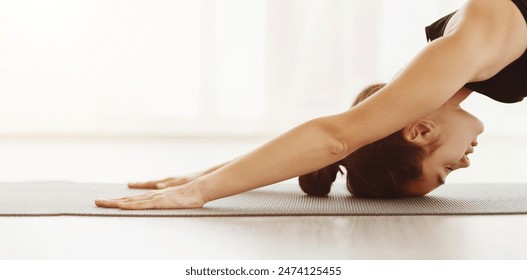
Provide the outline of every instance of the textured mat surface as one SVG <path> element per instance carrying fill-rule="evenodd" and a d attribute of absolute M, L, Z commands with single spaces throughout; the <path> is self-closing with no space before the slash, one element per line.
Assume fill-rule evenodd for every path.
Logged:
<path fill-rule="evenodd" d="M 128 211 L 99 208 L 94 205 L 94 198 L 114 198 L 142 193 L 144 190 L 131 190 L 120 184 L 96 184 L 65 182 L 26 182 L 24 183 L 0 183 L 0 216 L 139 216 L 143 217 L 200 216 L 280 216 L 325 215 L 472 215 L 495 214 L 527 214 L 527 184 L 448 184 L 423 197 L 386 200 L 377 200 L 353 198 L 342 185 L 335 185 L 329 197 L 321 198 L 305 196 L 295 184 L 277 184 L 235 196 L 210 202 L 202 209 L 160 210 L 140 210 Z"/>

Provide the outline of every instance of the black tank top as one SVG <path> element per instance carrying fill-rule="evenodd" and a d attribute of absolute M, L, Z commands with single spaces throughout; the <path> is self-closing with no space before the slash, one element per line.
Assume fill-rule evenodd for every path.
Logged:
<path fill-rule="evenodd" d="M 491 78 L 484 81 L 469 83 L 464 86 L 474 91 L 478 92 L 500 102 L 507 103 L 513 103 L 522 101 L 524 97 L 527 97 L 527 49 L 523 54 L 523 55 L 503 69 Z M 432 41 L 444 35 L 445 28 L 448 22 L 455 12 L 442 18 L 425 28 L 428 41 Z M 512 0 L 520 10 L 527 22 L 527 0 Z"/>

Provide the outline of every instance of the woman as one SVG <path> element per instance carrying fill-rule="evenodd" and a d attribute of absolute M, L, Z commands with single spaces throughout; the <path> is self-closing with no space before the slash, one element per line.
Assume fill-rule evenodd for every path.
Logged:
<path fill-rule="evenodd" d="M 421 164 L 422 172 L 418 179 L 409 181 L 408 189 L 393 196 L 423 195 L 442 184 L 447 174 L 458 168 L 468 166 L 467 155 L 477 143 L 475 137 L 483 128 L 465 133 L 475 123 L 458 105 L 474 90 L 502 102 L 517 102 L 527 95 L 527 82 L 523 78 L 527 72 L 527 0 L 470 0 L 455 13 L 441 19 L 427 28 L 427 34 L 431 42 L 388 84 L 364 101 L 345 112 L 311 120 L 291 130 L 250 153 L 180 186 L 170 187 L 136 196 L 109 200 L 96 200 L 97 206 L 127 209 L 199 208 L 209 201 L 236 194 L 298 176 L 311 173 L 336 163 L 344 163 L 362 148 L 401 131 L 406 140 L 422 147 L 426 152 Z M 130 187 L 145 187 L 150 185 L 139 183 Z"/>

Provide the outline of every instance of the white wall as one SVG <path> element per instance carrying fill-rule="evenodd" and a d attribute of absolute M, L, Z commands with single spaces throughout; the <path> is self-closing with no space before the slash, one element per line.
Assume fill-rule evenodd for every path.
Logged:
<path fill-rule="evenodd" d="M 463 4 L 462 0 L 268 0 L 179 1 L 167 0 L 0 0 L 0 131 L 1 135 L 162 135 L 166 136 L 215 134 L 275 134 L 309 118 L 345 110 L 359 89 L 372 82 L 387 81 L 426 43 L 424 27 Z M 487 133 L 505 135 L 516 134 L 527 135 L 527 128 L 517 120 L 525 118 L 527 104 L 505 105 L 474 96 L 467 106 L 487 123 Z"/>

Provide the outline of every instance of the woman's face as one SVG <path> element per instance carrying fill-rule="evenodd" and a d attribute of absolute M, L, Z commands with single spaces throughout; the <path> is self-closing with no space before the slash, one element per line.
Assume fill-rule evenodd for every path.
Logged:
<path fill-rule="evenodd" d="M 410 184 L 410 191 L 412 195 L 420 196 L 428 193 L 444 183 L 449 173 L 460 168 L 466 168 L 471 164 L 468 155 L 472 153 L 477 143 L 477 136 L 483 132 L 484 128 L 482 122 L 474 116 L 464 110 L 460 107 L 460 103 L 467 97 L 470 92 L 462 90 L 437 110 L 426 117 L 435 122 L 436 126 L 432 129 L 438 129 L 440 146 L 433 152 L 424 159 L 422 164 L 423 174 L 419 180 Z"/>

